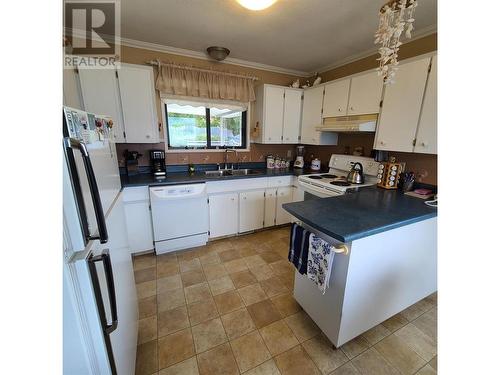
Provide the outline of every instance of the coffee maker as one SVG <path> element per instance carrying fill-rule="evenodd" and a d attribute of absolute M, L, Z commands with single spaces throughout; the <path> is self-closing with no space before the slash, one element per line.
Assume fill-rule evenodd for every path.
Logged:
<path fill-rule="evenodd" d="M 166 175 L 165 160 L 165 152 L 161 150 L 150 150 L 150 159 L 153 172 L 154 176 L 157 177 L 163 177 Z"/>

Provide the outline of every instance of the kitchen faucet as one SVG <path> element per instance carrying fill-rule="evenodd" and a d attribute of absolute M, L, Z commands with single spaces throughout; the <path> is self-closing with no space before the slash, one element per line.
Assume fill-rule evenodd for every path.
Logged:
<path fill-rule="evenodd" d="M 227 149 L 226 147 L 224 157 L 224 169 L 228 169 L 228 153 L 230 152 L 234 152 L 237 157 L 237 151 L 234 149 Z M 234 167 L 234 163 L 231 163 L 231 169 L 235 168 Z"/>

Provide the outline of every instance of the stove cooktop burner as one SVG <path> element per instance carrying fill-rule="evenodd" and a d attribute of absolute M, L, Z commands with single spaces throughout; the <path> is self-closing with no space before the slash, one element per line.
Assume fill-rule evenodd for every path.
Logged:
<path fill-rule="evenodd" d="M 345 181 L 333 181 L 329 183 L 336 186 L 350 186 L 351 184 Z"/>
<path fill-rule="evenodd" d="M 329 174 L 322 174 L 321 177 L 324 178 L 335 178 L 339 177 L 337 175 Z"/>
<path fill-rule="evenodd" d="M 313 176 L 308 176 L 308 178 L 313 179 L 321 179 L 324 177 L 317 175 L 311 175 Z"/>

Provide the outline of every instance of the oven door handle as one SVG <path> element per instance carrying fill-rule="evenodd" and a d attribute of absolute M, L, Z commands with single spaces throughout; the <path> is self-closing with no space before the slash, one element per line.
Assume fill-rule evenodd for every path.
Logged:
<path fill-rule="evenodd" d="M 323 188 L 317 187 L 313 185 L 299 181 L 299 186 L 303 188 L 304 191 L 316 192 L 317 193 L 326 195 L 335 196 L 342 195 L 342 194 L 335 191 Z"/>

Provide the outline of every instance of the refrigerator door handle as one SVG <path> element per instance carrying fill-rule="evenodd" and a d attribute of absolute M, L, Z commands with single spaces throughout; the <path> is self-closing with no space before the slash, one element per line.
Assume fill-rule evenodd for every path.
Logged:
<path fill-rule="evenodd" d="M 109 335 L 117 328 L 118 324 L 116 297 L 111 260 L 109 252 L 109 249 L 104 249 L 100 255 L 94 256 L 91 254 L 88 260 L 88 264 L 98 311 L 102 329 L 104 334 L 110 364 L 113 374 L 116 374 L 116 367 L 115 363 Z M 96 267 L 96 263 L 102 261 L 105 273 L 108 296 L 110 303 L 112 323 L 108 325 L 100 284 Z"/>
<path fill-rule="evenodd" d="M 92 240 L 99 239 L 102 244 L 108 242 L 108 234 L 105 219 L 96 179 L 88 151 L 85 144 L 74 138 L 67 137 L 63 139 L 67 149 L 68 148 L 78 149 L 81 152 L 86 173 L 89 185 L 98 228 L 99 236 L 93 236 L 89 235 L 87 239 Z"/>

